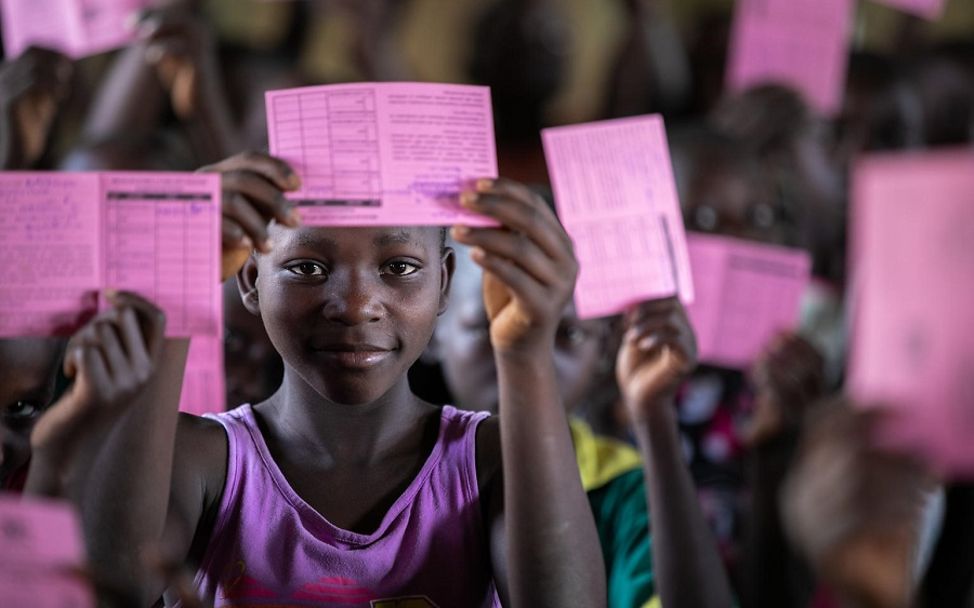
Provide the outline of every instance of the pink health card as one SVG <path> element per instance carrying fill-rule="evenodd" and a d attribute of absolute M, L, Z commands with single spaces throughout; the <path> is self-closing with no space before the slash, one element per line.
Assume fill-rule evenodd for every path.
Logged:
<path fill-rule="evenodd" d="M 854 8 L 854 0 L 738 0 L 732 32 L 726 71 L 727 86 L 733 92 L 739 92 L 759 84 L 778 83 L 790 86 L 801 92 L 811 106 L 825 114 L 834 114 L 841 108 L 848 60 L 848 47 Z"/>
<path fill-rule="evenodd" d="M 267 92 L 266 104 L 271 154 L 288 161 L 302 178 L 303 190 L 288 196 L 297 204 L 305 224 L 353 226 L 465 224 L 475 226 L 494 225 L 490 219 L 460 209 L 457 197 L 462 183 L 477 178 L 498 176 L 489 88 L 476 86 L 423 83 L 363 83 L 320 86 Z"/>
<path fill-rule="evenodd" d="M 6 263 L 0 268 L 0 337 L 69 335 L 107 303 L 98 301 L 98 292 L 107 288 L 134 291 L 155 302 L 167 314 L 167 336 L 220 336 L 221 291 L 219 282 L 220 262 L 220 176 L 213 174 L 155 173 L 81 173 L 3 172 L 0 176 L 0 254 Z"/>
<path fill-rule="evenodd" d="M 576 311 L 581 319 L 615 315 L 640 301 L 677 295 L 687 304 L 694 296 L 682 217 L 673 176 L 663 120 L 658 114 L 546 129 L 542 133 L 544 149 L 560 219 L 573 241 L 580 268 L 575 295 Z"/>
<path fill-rule="evenodd" d="M 151 0 L 0 0 L 0 10 L 2 14 L 3 36 L 6 56 L 10 59 L 19 55 L 30 46 L 40 46 L 59 51 L 73 58 L 79 58 L 100 53 L 126 45 L 135 39 L 136 33 L 133 20 L 139 11 L 151 5 Z"/>
<path fill-rule="evenodd" d="M 0 595 L 4 606 L 42 608 L 93 608 L 95 604 L 91 588 L 74 574 L 84 565 L 85 555 L 78 518 L 69 504 L 0 493 Z"/>
<path fill-rule="evenodd" d="M 191 338 L 184 376 L 179 409 L 181 411 L 197 415 L 222 412 L 226 410 L 226 399 L 223 337 L 195 336 Z"/>
<path fill-rule="evenodd" d="M 946 6 L 945 0 L 874 0 L 897 9 L 915 14 L 929 20 L 937 20 L 942 16 Z"/>
<path fill-rule="evenodd" d="M 697 337 L 699 357 L 702 362 L 734 369 L 748 369 L 778 332 L 792 329 L 797 325 L 800 301 L 810 281 L 812 257 L 805 251 L 698 233 L 687 233 L 690 263 L 694 278 L 695 300 L 686 310 Z"/>
<path fill-rule="evenodd" d="M 865 404 L 886 404 L 902 414 L 901 423 L 894 433 L 894 440 L 919 450 L 948 471 L 974 478 L 974 453 L 971 442 L 974 431 L 974 246 L 974 155 L 971 151 L 951 151 L 868 157 L 857 165 L 854 178 L 850 274 L 855 280 L 851 353 L 848 387 L 852 395 Z"/>

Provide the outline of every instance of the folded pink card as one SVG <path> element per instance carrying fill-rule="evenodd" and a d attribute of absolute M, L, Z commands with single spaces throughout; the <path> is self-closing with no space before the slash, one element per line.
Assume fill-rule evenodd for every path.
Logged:
<path fill-rule="evenodd" d="M 573 241 L 580 268 L 575 295 L 577 313 L 582 319 L 616 314 L 643 300 L 679 295 L 684 302 L 692 301 L 694 293 L 686 247 L 684 228 L 673 176 L 663 121 L 658 114 L 546 129 L 542 133 L 545 154 L 560 219 Z"/>
<path fill-rule="evenodd" d="M 850 273 L 854 280 L 853 324 L 848 388 L 863 403 L 887 403 L 902 414 L 895 438 L 926 453 L 947 470 L 974 477 L 974 452 L 971 448 L 974 431 L 974 241 L 974 152 L 952 151 L 868 157 L 856 165 L 854 178 Z"/>
<path fill-rule="evenodd" d="M 69 504 L 23 497 L 10 494 L 0 494 L 0 602 L 3 606 L 41 608 L 89 608 L 95 605 L 91 588 L 79 578 L 78 572 L 84 565 L 85 555 L 77 516 Z"/>
<path fill-rule="evenodd" d="M 841 108 L 848 60 L 848 47 L 854 7 L 852 0 L 823 0 L 819 2 L 808 0 L 739 0 L 732 29 L 726 73 L 727 85 L 731 91 L 738 92 L 756 85 L 771 83 L 783 84 L 799 91 L 813 107 L 826 114 L 833 114 Z"/>
<path fill-rule="evenodd" d="M 800 301 L 810 281 L 811 257 L 805 251 L 698 233 L 688 233 L 687 240 L 696 298 L 686 309 L 696 334 L 700 361 L 729 368 L 748 369 L 773 337 L 779 332 L 793 329 L 797 325 Z"/>
<path fill-rule="evenodd" d="M 138 12 L 151 4 L 151 0 L 0 0 L 0 9 L 2 13 L 3 35 L 6 57 L 14 58 L 33 45 L 54 49 L 74 58 L 79 58 L 100 53 L 125 45 L 134 40 L 136 33 L 133 21 Z"/>
<path fill-rule="evenodd" d="M 179 409 L 184 412 L 199 415 L 207 413 L 218 413 L 226 410 L 226 402 L 223 337 L 195 336 L 191 338 L 184 376 Z"/>
<path fill-rule="evenodd" d="M 302 178 L 303 190 L 288 196 L 295 201 L 306 224 L 321 225 L 373 226 L 378 225 L 492 225 L 491 220 L 459 208 L 458 196 L 462 183 L 477 178 L 498 176 L 489 88 L 485 87 L 427 83 L 360 83 L 270 91 L 265 95 L 271 153 L 289 162 Z"/>
<path fill-rule="evenodd" d="M 0 269 L 0 337 L 68 335 L 107 303 L 99 302 L 98 291 L 108 288 L 135 291 L 154 302 L 166 312 L 168 336 L 219 335 L 222 300 L 219 282 L 220 262 L 220 176 L 190 173 L 91 173 L 3 172 L 0 176 L 0 255 L 6 262 Z"/>
<path fill-rule="evenodd" d="M 875 0 L 877 1 L 903 11 L 912 13 L 930 20 L 938 20 L 943 14 L 946 4 L 945 0 Z"/>

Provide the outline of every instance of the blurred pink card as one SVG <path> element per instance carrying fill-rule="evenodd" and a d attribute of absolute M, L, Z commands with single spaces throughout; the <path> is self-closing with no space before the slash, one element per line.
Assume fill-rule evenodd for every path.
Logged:
<path fill-rule="evenodd" d="M 877 1 L 903 11 L 915 14 L 929 20 L 938 20 L 943 14 L 946 4 L 945 0 L 875 0 Z"/>
<path fill-rule="evenodd" d="M 726 72 L 728 89 L 736 93 L 756 85 L 771 83 L 787 85 L 799 91 L 813 107 L 825 114 L 833 114 L 841 108 L 848 60 L 848 47 L 854 7 L 852 0 L 826 0 L 815 2 L 808 0 L 739 0 L 732 29 Z"/>
<path fill-rule="evenodd" d="M 0 175 L 0 254 L 6 262 L 0 269 L 0 337 L 69 335 L 107 303 L 98 301 L 98 291 L 108 288 L 135 291 L 151 300 L 167 313 L 167 336 L 220 335 L 219 315 L 222 305 L 220 286 L 220 179 L 218 175 L 189 173 L 95 173 L 5 172 Z"/>
<path fill-rule="evenodd" d="M 267 118 L 271 153 L 289 162 L 302 178 L 303 190 L 288 196 L 297 203 L 304 222 L 315 225 L 375 226 L 380 225 L 494 225 L 491 220 L 459 208 L 458 196 L 462 183 L 477 178 L 498 176 L 489 88 L 477 86 L 425 83 L 358 83 L 271 91 L 266 94 Z"/>
<path fill-rule="evenodd" d="M 0 596 L 3 606 L 41 608 L 92 608 L 95 604 L 91 588 L 74 574 L 84 566 L 85 558 L 78 518 L 68 503 L 41 500 L 9 494 L 0 494 Z"/>
<path fill-rule="evenodd" d="M 583 319 L 616 314 L 641 301 L 677 295 L 686 303 L 694 298 L 682 218 L 674 181 L 663 120 L 658 114 L 546 129 L 542 133 L 545 154 L 560 219 L 573 241 L 580 268 L 575 295 L 577 314 Z"/>
<path fill-rule="evenodd" d="M 133 21 L 140 10 L 150 5 L 150 0 L 0 0 L 2 16 L 5 51 L 8 58 L 16 57 L 32 45 L 54 49 L 74 58 L 79 58 L 103 52 L 129 44 L 137 35 Z"/>
<path fill-rule="evenodd" d="M 198 415 L 208 413 L 218 413 L 226 410 L 225 376 L 224 365 L 224 349 L 222 337 L 196 336 L 191 338 L 182 389 L 179 410 L 185 412 Z"/>
<path fill-rule="evenodd" d="M 974 449 L 970 448 L 974 429 L 974 239 L 974 153 L 966 150 L 868 157 L 856 165 L 854 179 L 850 274 L 854 281 L 853 327 L 848 385 L 852 394 L 863 403 L 886 403 L 904 415 L 895 438 L 926 453 L 947 470 L 974 478 Z"/>
<path fill-rule="evenodd" d="M 730 368 L 748 369 L 777 332 L 793 329 L 797 325 L 800 301 L 810 281 L 811 257 L 805 251 L 698 233 L 687 233 L 687 240 L 696 296 L 687 311 L 697 337 L 699 358 L 703 362 Z"/>

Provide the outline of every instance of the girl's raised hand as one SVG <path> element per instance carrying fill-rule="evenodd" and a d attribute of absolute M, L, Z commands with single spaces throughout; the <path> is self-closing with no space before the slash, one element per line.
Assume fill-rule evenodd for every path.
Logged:
<path fill-rule="evenodd" d="M 154 374 L 164 342 L 165 314 L 153 304 L 132 292 L 112 292 L 108 296 L 114 307 L 97 316 L 73 336 L 68 345 L 64 365 L 65 376 L 75 379 L 72 386 L 37 422 L 31 434 L 31 443 L 34 450 L 63 450 L 78 434 L 80 430 L 102 419 L 102 415 L 111 415 L 130 403 L 147 384 Z"/>
<path fill-rule="evenodd" d="M 618 383 L 632 421 L 644 421 L 659 408 L 669 407 L 680 385 L 696 366 L 697 349 L 695 337 L 683 306 L 676 297 L 642 303 L 626 313 L 623 340 L 618 354 L 616 371 Z"/>
<path fill-rule="evenodd" d="M 254 248 L 262 252 L 270 251 L 272 244 L 268 238 L 268 224 L 273 220 L 291 227 L 299 225 L 300 219 L 284 196 L 284 192 L 297 190 L 300 186 L 300 178 L 284 161 L 259 152 L 244 152 L 212 165 L 204 167 L 198 171 L 220 173 L 222 177 L 222 276 L 224 280 L 236 273 Z"/>
<path fill-rule="evenodd" d="M 466 208 L 491 217 L 502 225 L 497 228 L 476 228 L 457 226 L 452 229 L 452 237 L 458 242 L 472 247 L 471 258 L 484 269 L 483 291 L 486 311 L 490 322 L 490 336 L 495 352 L 528 351 L 537 348 L 551 348 L 562 312 L 573 292 L 578 268 L 570 239 L 553 212 L 540 197 L 521 184 L 504 179 L 477 181 L 473 190 L 462 193 L 461 204 Z"/>

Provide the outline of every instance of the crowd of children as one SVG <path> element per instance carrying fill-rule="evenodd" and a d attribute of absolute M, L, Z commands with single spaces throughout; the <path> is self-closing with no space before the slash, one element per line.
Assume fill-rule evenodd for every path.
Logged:
<path fill-rule="evenodd" d="M 501 0 L 426 8 L 427 2 L 304 0 L 288 2 L 172 0 L 139 15 L 134 41 L 112 52 L 78 60 L 38 45 L 0 64 L 0 165 L 4 171 L 196 171 L 219 174 L 225 410 L 199 416 L 178 411 L 190 339 L 168 336 L 162 304 L 113 286 L 99 295 L 105 306 L 63 335 L 0 338 L 0 495 L 61 501 L 78 513 L 86 551 L 84 569 L 74 573 L 104 606 L 638 607 L 755 608 L 960 608 L 974 606 L 974 493 L 963 479 L 875 438 L 893 414 L 861 407 L 846 388 L 853 266 L 847 240 L 855 162 L 869 153 L 972 146 L 974 133 L 974 24 L 959 42 L 935 37 L 918 18 L 904 16 L 886 49 L 852 49 L 841 110 L 826 116 L 795 89 L 771 81 L 734 94 L 720 88 L 731 3 L 696 3 L 690 25 L 676 23 L 666 3 L 650 0 L 590 3 L 625 22 L 596 82 L 573 83 L 573 64 L 588 62 L 578 8 L 549 0 Z M 666 117 L 672 168 L 686 230 L 809 252 L 812 273 L 793 326 L 777 333 L 746 368 L 703 359 L 689 311 L 677 296 L 644 301 L 613 317 L 582 318 L 572 299 L 580 268 L 572 238 L 559 219 L 542 148 L 541 129 L 563 123 L 555 98 L 572 89 L 598 89 L 587 115 L 574 111 L 571 122 L 658 113 Z M 423 81 L 438 71 L 404 51 L 405 23 L 427 37 L 466 41 L 455 79 L 491 87 L 500 175 L 465 180 L 456 203 L 493 221 L 482 226 L 308 226 L 286 196 L 303 188 L 299 169 L 268 153 L 265 91 L 334 81 Z M 446 33 L 442 15 L 468 13 L 464 34 Z M 15 577 L 0 571 L 0 607 Z"/>

